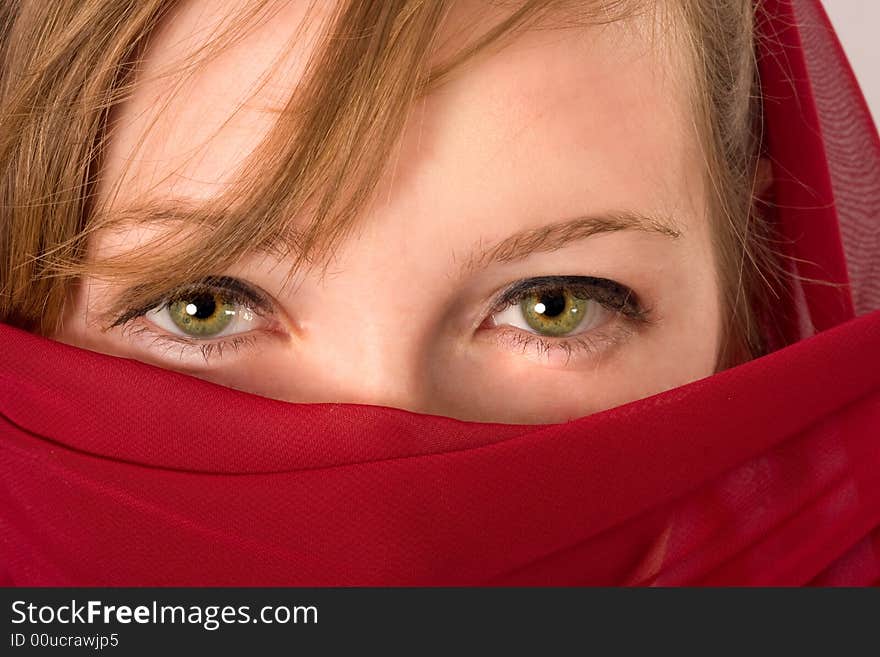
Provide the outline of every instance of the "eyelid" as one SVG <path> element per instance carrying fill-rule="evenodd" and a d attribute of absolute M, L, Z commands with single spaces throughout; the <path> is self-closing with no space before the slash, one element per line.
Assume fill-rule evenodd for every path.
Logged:
<path fill-rule="evenodd" d="M 519 352 L 520 356 L 530 359 L 545 367 L 566 369 L 570 367 L 597 366 L 600 359 L 620 348 L 645 328 L 658 322 L 652 307 L 645 306 L 632 289 L 613 280 L 586 276 L 543 276 L 518 281 L 499 295 L 494 306 L 480 327 L 487 329 L 485 336 L 505 349 Z M 554 336 L 546 335 L 508 323 L 496 323 L 497 316 L 507 312 L 524 300 L 546 291 L 555 291 L 565 289 L 579 298 L 594 302 L 608 315 L 617 316 L 620 321 L 610 320 L 577 333 Z"/>
<path fill-rule="evenodd" d="M 586 276 L 541 276 L 518 281 L 501 293 L 491 308 L 490 315 L 496 314 L 521 301 L 527 296 L 545 291 L 552 291 L 564 288 L 576 294 L 581 293 L 580 298 L 592 300 L 635 321 L 648 322 L 650 311 L 644 307 L 634 291 L 626 286 L 609 279 Z"/>
<path fill-rule="evenodd" d="M 127 309 L 113 321 L 110 328 L 114 328 L 125 324 L 157 308 L 168 304 L 181 295 L 207 291 L 224 293 L 230 300 L 246 306 L 255 313 L 259 315 L 271 314 L 274 310 L 274 305 L 266 294 L 237 278 L 226 276 L 210 276 L 188 284 L 177 286 L 161 297 L 139 307 Z"/>
<path fill-rule="evenodd" d="M 228 351 L 237 352 L 255 345 L 259 339 L 257 334 L 277 332 L 275 316 L 278 312 L 276 305 L 266 293 L 252 285 L 236 278 L 225 276 L 211 276 L 191 283 L 178 286 L 150 303 L 124 311 L 112 326 L 122 328 L 123 333 L 129 339 L 148 344 L 149 351 L 162 350 L 165 355 L 177 351 L 179 362 L 188 361 L 191 366 L 190 356 L 200 356 L 206 365 L 210 365 L 211 361 L 222 358 Z M 179 335 L 149 316 L 152 311 L 162 311 L 180 297 L 200 292 L 219 294 L 263 320 L 261 326 L 253 326 L 248 330 L 202 338 Z"/>

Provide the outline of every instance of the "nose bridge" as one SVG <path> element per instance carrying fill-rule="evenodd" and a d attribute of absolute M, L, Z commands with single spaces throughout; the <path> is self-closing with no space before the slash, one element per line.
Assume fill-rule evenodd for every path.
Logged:
<path fill-rule="evenodd" d="M 361 344 L 354 338 L 344 353 L 352 355 L 339 361 L 334 382 L 337 389 L 336 401 L 388 406 L 413 410 L 423 409 L 422 387 L 419 374 L 418 357 L 404 340 L 396 340 L 392 335 L 388 335 Z"/>
<path fill-rule="evenodd" d="M 335 252 L 332 269 L 303 286 L 298 305 L 301 331 L 297 357 L 310 378 L 294 387 L 305 391 L 309 400 L 346 402 L 388 406 L 430 413 L 431 403 L 430 361 L 439 356 L 436 341 L 441 338 L 439 319 L 446 289 L 443 277 L 446 267 L 445 251 L 424 235 L 399 221 L 399 214 L 380 213 L 368 217 L 354 239 L 347 241 Z"/>
<path fill-rule="evenodd" d="M 427 411 L 423 339 L 417 318 L 408 323 L 399 303 L 390 303 L 386 306 L 374 295 L 364 295 L 355 300 L 350 299 L 346 312 L 321 314 L 308 323 L 301 339 L 299 360 L 309 374 L 297 386 L 297 396 L 312 402 L 322 401 L 356 403 L 387 406 L 416 411 Z"/>

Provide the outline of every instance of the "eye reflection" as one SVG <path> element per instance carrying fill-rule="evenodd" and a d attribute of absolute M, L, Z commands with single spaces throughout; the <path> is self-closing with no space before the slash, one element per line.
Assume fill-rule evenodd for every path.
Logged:
<path fill-rule="evenodd" d="M 144 315 L 149 321 L 172 334 L 197 339 L 209 339 L 252 330 L 256 322 L 253 311 L 237 302 L 219 293 L 207 293 L 203 292 L 158 306 Z"/>
<path fill-rule="evenodd" d="M 149 308 L 129 311 L 124 319 L 128 322 L 141 316 L 151 324 L 172 336 L 198 341 L 240 334 L 262 327 L 265 323 L 261 315 L 272 311 L 266 298 L 244 282 L 228 277 L 206 279 L 191 286 L 177 289 L 162 300 L 151 304 Z"/>
<path fill-rule="evenodd" d="M 644 320 L 646 313 L 639 304 L 632 290 L 611 280 L 588 277 L 562 276 L 548 276 L 521 281 L 503 294 L 491 318 L 493 326 L 508 325 L 546 337 L 562 337 L 585 332 L 604 324 L 617 312 L 633 320 Z"/>
<path fill-rule="evenodd" d="M 519 309 L 528 325 L 536 331 L 546 335 L 556 336 L 565 335 L 576 329 L 583 322 L 590 305 L 590 300 L 577 298 L 566 288 L 561 290 L 538 293 L 533 293 L 519 303 Z"/>
<path fill-rule="evenodd" d="M 204 292 L 173 301 L 164 309 L 177 328 L 187 335 L 195 337 L 214 337 L 222 333 L 225 328 L 233 321 L 237 313 L 236 305 L 234 301 L 216 293 Z"/>

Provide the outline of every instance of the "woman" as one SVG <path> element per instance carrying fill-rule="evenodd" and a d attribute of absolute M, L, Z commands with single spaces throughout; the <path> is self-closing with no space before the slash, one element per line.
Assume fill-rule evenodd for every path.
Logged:
<path fill-rule="evenodd" d="M 44 246 L 38 263 L 24 247 L 11 254 L 7 321 L 82 347 L 145 361 L 258 394 L 293 402 L 342 401 L 392 406 L 468 420 L 531 423 L 564 421 L 703 378 L 762 349 L 754 324 L 761 297 L 770 295 L 762 229 L 748 209 L 757 166 L 750 90 L 754 82 L 749 3 L 733 3 L 722 16 L 702 16 L 695 4 L 609 7 L 606 3 L 532 3 L 489 12 L 479 4 L 343 5 L 335 33 L 358 35 L 377 25 L 371 38 L 337 37 L 347 48 L 315 46 L 325 4 L 273 3 L 244 17 L 205 1 L 177 3 L 151 32 L 137 75 L 92 108 L 81 85 L 54 83 L 40 110 L 22 88 L 12 88 L 9 115 L 22 117 L 9 170 L 10 192 L 27 214 L 9 218 L 10 245 L 73 229 L 68 241 Z M 499 53 L 473 55 L 450 70 L 449 58 L 461 55 L 462 25 L 482 19 L 488 30 L 516 18 L 520 29 Z M 117 30 L 118 44 L 79 49 L 64 78 L 104 69 L 130 45 Z M 96 125 L 103 107 L 114 105 L 108 131 L 70 136 L 69 125 Z M 60 204 L 36 211 L 33 201 L 52 189 L 78 190 Z M 86 157 L 67 179 L 71 136 L 87 154 L 102 153 L 93 166 Z M 95 3 L 88 23 L 96 30 L 115 3 Z M 38 189 L 22 188 L 22 170 L 42 167 Z M 30 160 L 35 140 L 55 134 L 38 164 Z M 29 58 L 71 56 L 50 42 Z M 83 187 L 92 189 L 87 221 L 82 219 Z M 368 198 L 372 203 L 359 213 L 343 204 Z M 739 93 L 711 84 L 711 78 L 730 80 Z M 29 70 L 26 58 L 10 61 L 10 70 Z M 736 38 L 719 39 L 719 29 L 735 30 Z M 297 268 L 302 258 L 324 261 Z M 59 104 L 77 116 L 60 116 Z"/>
<path fill-rule="evenodd" d="M 828 39 L 822 12 L 814 3 L 767 2 L 754 17 L 749 1 L 666 3 L 527 3 L 485 11 L 436 3 L 341 3 L 337 15 L 307 16 L 301 3 L 247 5 L 247 15 L 203 3 L 89 3 L 71 12 L 10 7 L 5 25 L 4 82 L 5 322 L 78 346 L 146 362 L 259 395 L 252 396 L 145 365 L 96 355 L 9 329 L 8 378 L 8 579 L 28 583 L 648 583 L 862 581 L 877 578 L 878 454 L 869 437 L 878 421 L 876 319 L 846 321 L 876 308 L 876 214 L 847 206 L 853 175 L 836 171 L 827 105 L 813 103 L 799 34 Z M 856 89 L 855 108 L 865 182 L 876 173 L 877 141 Z M 754 49 L 760 56 L 763 110 L 755 103 Z M 334 27 L 326 48 L 314 44 L 324 18 Z M 852 287 L 842 255 L 837 210 L 846 236 Z M 845 331 L 782 347 L 845 322 Z M 106 42 L 86 38 L 106 25 L 116 26 Z M 61 530 L 38 540 L 38 526 Z M 816 363 L 834 379 L 814 379 Z"/>

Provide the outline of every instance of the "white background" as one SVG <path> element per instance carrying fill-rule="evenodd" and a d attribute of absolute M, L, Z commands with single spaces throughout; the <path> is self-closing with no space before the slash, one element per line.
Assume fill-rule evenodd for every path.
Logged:
<path fill-rule="evenodd" d="M 823 4 L 836 30 L 862 88 L 876 123 L 880 123 L 880 0 L 823 0 Z"/>

